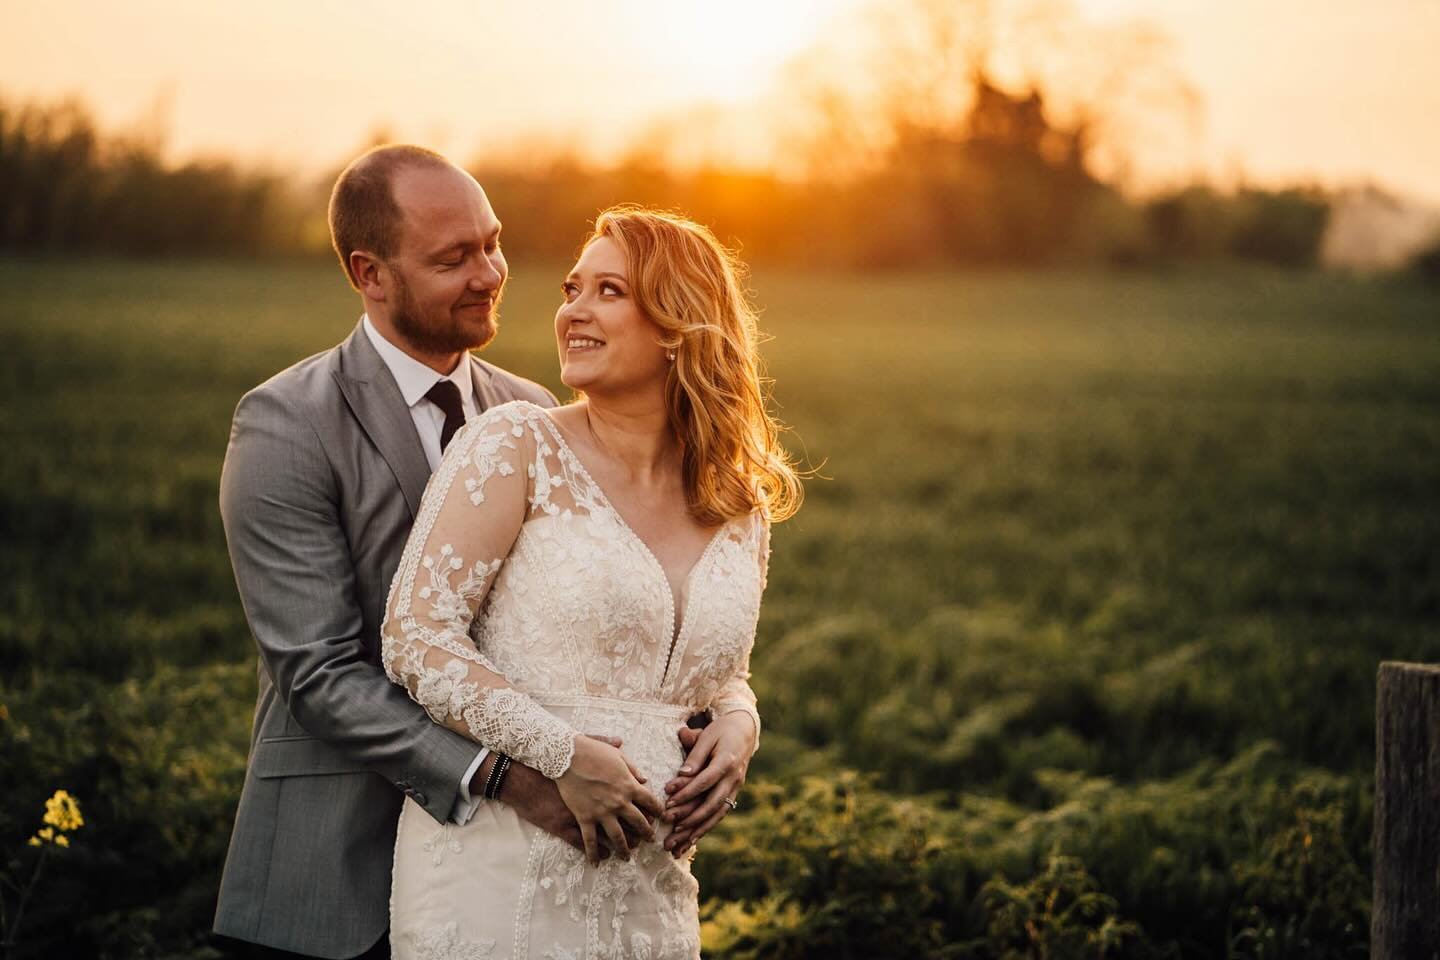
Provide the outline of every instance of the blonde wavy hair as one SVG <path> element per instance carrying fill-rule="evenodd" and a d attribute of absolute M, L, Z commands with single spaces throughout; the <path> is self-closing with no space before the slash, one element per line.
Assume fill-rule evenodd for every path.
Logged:
<path fill-rule="evenodd" d="M 606 236 L 620 247 L 626 259 L 631 287 L 638 309 L 662 330 L 661 346 L 676 354 L 664 389 L 669 419 L 682 447 L 682 471 L 691 516 L 709 527 L 759 509 L 774 523 L 796 513 L 804 496 L 799 474 L 777 437 L 782 427 L 769 413 L 759 364 L 757 315 L 743 288 L 744 268 L 734 253 L 721 244 L 709 229 L 675 213 L 624 204 L 602 211 L 585 245 Z"/>

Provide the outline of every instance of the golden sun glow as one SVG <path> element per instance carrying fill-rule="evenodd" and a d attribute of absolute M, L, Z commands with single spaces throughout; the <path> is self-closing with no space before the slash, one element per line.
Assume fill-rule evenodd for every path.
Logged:
<path fill-rule="evenodd" d="M 723 4 L 676 1 L 655 3 L 643 38 L 635 38 L 663 64 L 670 81 L 690 96 L 724 103 L 762 94 L 780 66 L 813 42 L 827 21 L 855 4 L 850 0 L 730 0 Z"/>
<path fill-rule="evenodd" d="M 539 140 L 596 158 L 620 155 L 654 123 L 693 113 L 701 118 L 683 132 L 686 143 L 708 139 L 764 154 L 767 121 L 789 108 L 771 92 L 796 86 L 783 68 L 822 37 L 844 35 L 847 18 L 864 5 L 888 17 L 888 0 L 545 0 L 537 4 L 430 0 L 410 11 L 385 0 L 249 0 L 244 5 L 131 0 L 123 4 L 49 0 L 11 5 L 0 38 L 0 96 L 19 103 L 75 96 L 92 108 L 103 128 L 161 130 L 170 157 L 232 156 L 308 173 L 321 173 L 351 154 L 377 129 L 468 158 Z M 1423 120 L 1437 114 L 1440 63 L 1432 51 L 1440 26 L 1440 1 L 1400 0 L 1368 5 L 1307 3 L 1303 0 L 1219 0 L 1159 3 L 1154 0 L 1032 0 L 1035 8 L 1072 6 L 1088 19 L 1109 22 L 1144 20 L 1175 39 L 1173 66 L 1193 83 L 1200 108 L 1198 141 L 1147 137 L 1135 151 L 1136 167 L 1164 177 L 1196 170 L 1277 180 L 1304 176 L 1335 183 L 1370 179 L 1440 202 L 1440 126 Z M 708 120 L 697 102 L 730 116 L 728 125 Z M 868 80 L 865 70 L 836 62 L 836 69 Z"/>

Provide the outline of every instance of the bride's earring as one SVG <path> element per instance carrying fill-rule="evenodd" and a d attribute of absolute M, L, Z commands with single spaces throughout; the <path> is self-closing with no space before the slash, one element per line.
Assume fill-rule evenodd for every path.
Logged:
<path fill-rule="evenodd" d="M 676 360 L 676 352 L 672 350 L 667 352 L 666 356 L 668 361 L 673 362 Z"/>

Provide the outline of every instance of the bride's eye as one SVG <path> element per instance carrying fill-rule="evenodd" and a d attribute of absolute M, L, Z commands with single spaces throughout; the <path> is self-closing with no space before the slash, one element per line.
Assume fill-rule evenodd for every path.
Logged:
<path fill-rule="evenodd" d="M 623 294 L 619 287 L 615 284 L 607 281 L 601 285 L 601 291 L 618 296 Z"/>
<path fill-rule="evenodd" d="M 561 283 L 560 287 L 566 301 L 572 300 L 578 292 L 578 286 L 572 282 L 567 281 Z"/>

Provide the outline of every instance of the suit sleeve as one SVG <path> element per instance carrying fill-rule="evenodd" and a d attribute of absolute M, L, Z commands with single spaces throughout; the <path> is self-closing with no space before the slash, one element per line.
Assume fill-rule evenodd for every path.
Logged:
<path fill-rule="evenodd" d="M 457 796 L 456 785 L 475 757 L 475 745 L 432 722 L 425 712 L 389 681 L 380 665 L 369 658 L 362 637 L 363 619 L 352 558 L 339 511 L 336 479 L 317 435 L 304 415 L 272 390 L 262 386 L 244 396 L 236 410 L 220 483 L 220 509 L 239 593 L 263 665 L 290 714 L 310 734 L 403 787 L 440 823 L 448 818 Z"/>

